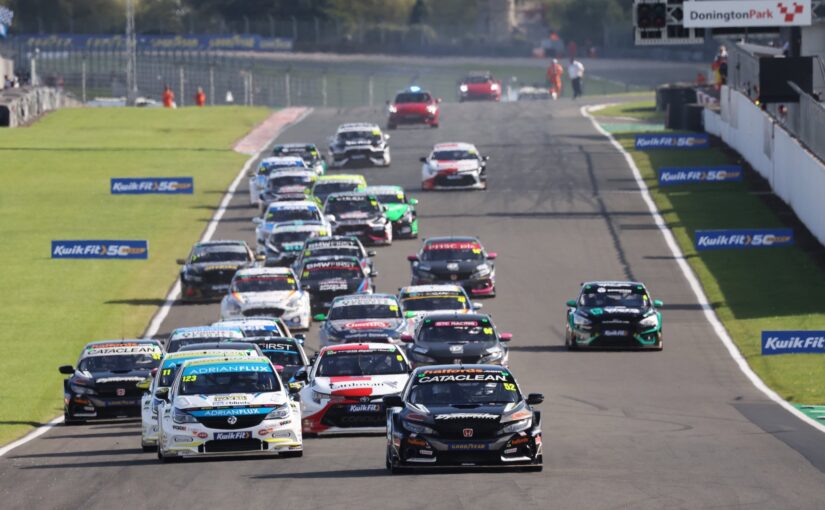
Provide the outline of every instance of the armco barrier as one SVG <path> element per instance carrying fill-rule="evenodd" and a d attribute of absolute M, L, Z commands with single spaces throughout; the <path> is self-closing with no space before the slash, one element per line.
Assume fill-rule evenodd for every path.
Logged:
<path fill-rule="evenodd" d="M 48 111 L 70 106 L 79 106 L 79 102 L 70 98 L 64 93 L 58 89 L 46 87 L 24 87 L 0 90 L 0 127 L 17 127 L 31 122 Z"/>
<path fill-rule="evenodd" d="M 742 155 L 756 171 L 766 179 L 776 194 L 793 209 L 798 217 L 821 243 L 825 244 L 825 164 L 805 148 L 768 114 L 764 112 L 744 95 L 727 87 L 722 88 L 722 110 L 721 114 L 705 108 L 703 118 L 705 130 L 709 133 L 720 137 L 724 142 Z"/>

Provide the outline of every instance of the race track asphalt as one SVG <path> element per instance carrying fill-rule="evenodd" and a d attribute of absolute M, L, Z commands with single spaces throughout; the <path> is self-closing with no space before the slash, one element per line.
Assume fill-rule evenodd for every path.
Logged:
<path fill-rule="evenodd" d="M 701 508 L 812 509 L 825 507 L 823 437 L 763 397 L 738 370 L 707 322 L 645 207 L 625 160 L 580 114 L 578 104 L 563 102 L 529 103 L 444 105 L 441 129 L 403 129 L 392 132 L 393 167 L 363 171 L 371 183 L 404 184 L 418 199 L 422 235 L 477 234 L 489 250 L 497 251 L 498 297 L 483 302 L 501 331 L 513 332 L 511 368 L 526 391 L 543 392 L 544 470 L 541 474 L 501 471 L 430 473 L 392 477 L 384 471 L 384 437 L 376 436 L 306 439 L 303 459 L 255 458 L 199 460 L 163 466 L 139 448 L 139 426 L 136 422 L 61 426 L 0 458 L 0 507 L 5 508 L 276 508 L 280 509 L 535 508 L 608 509 Z M 582 280 L 605 279 L 642 279 L 665 304 L 664 352 L 568 352 L 563 348 L 564 302 L 574 297 Z M 419 160 L 435 142 L 471 141 L 490 157 L 490 192 L 418 193 Z M 339 122 L 382 119 L 379 108 L 318 111 L 280 136 L 280 141 L 307 141 L 324 144 Z M 420 241 L 402 241 L 378 250 L 378 290 L 391 292 L 410 281 L 406 255 L 416 251 Z M 214 237 L 254 239 L 251 209 L 243 185 Z M 216 305 L 176 305 L 160 330 L 212 322 L 219 317 Z M 182 245 L 177 253 L 160 254 L 172 258 L 183 257 L 190 247 Z M 317 329 L 309 334 L 308 346 L 317 346 Z"/>

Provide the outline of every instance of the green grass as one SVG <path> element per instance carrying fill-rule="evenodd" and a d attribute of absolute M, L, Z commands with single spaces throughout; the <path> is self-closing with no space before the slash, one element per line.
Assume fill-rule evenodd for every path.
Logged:
<path fill-rule="evenodd" d="M 75 363 L 82 344 L 92 340 L 139 336 L 177 275 L 176 257 L 183 257 L 200 235 L 229 184 L 247 158 L 232 151 L 230 146 L 269 114 L 265 109 L 221 108 L 173 109 L 68 109 L 52 113 L 30 127 L 0 131 L 0 152 L 2 159 L 0 209 L 2 240 L 0 247 L 3 323 L 0 396 L 0 445 L 62 412 L 62 378 L 56 366 Z M 50 260 L 51 239 L 84 239 L 149 239 L 149 260 Z M 109 194 L 109 178 L 115 176 L 195 176 L 194 195 L 117 196 Z"/>
<path fill-rule="evenodd" d="M 806 354 L 762 357 L 760 353 L 762 330 L 820 330 L 825 322 L 825 302 L 822 298 L 822 290 L 825 286 L 825 272 L 815 262 L 810 254 L 797 247 L 740 250 L 696 251 L 694 247 L 694 233 L 696 229 L 762 228 L 781 227 L 783 223 L 766 203 L 751 191 L 764 185 L 750 174 L 743 183 L 697 184 L 659 189 L 655 170 L 661 167 L 742 163 L 729 153 L 717 148 L 701 151 L 660 150 L 635 152 L 633 132 L 613 135 L 632 155 L 659 209 L 704 288 L 706 294 L 729 333 L 751 366 L 763 381 L 789 401 L 810 404 L 825 404 L 825 366 L 820 355 Z M 647 117 L 652 104 L 631 103 L 594 113 L 599 115 Z"/>

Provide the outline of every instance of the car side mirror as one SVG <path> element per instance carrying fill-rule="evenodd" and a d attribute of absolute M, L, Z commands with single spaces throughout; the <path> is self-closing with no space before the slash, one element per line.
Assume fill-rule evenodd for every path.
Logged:
<path fill-rule="evenodd" d="M 383 401 L 385 408 L 389 409 L 395 407 L 403 407 L 404 405 L 403 401 L 400 395 L 388 395 L 383 397 Z"/>
<path fill-rule="evenodd" d="M 418 199 L 412 198 L 407 202 L 411 205 L 417 205 L 419 203 Z"/>
<path fill-rule="evenodd" d="M 151 378 L 147 378 L 137 383 L 136 382 L 136 387 L 141 390 L 146 391 L 148 391 L 151 385 Z"/>
<path fill-rule="evenodd" d="M 576 300 L 568 300 L 566 303 L 567 306 L 573 308 L 574 308 L 578 305 L 577 304 Z"/>
<path fill-rule="evenodd" d="M 74 368 L 70 365 L 59 366 L 59 371 L 61 374 L 70 375 L 74 374 Z"/>
<path fill-rule="evenodd" d="M 474 302 L 472 304 L 472 309 L 475 310 L 480 310 L 482 309 L 484 305 L 482 303 Z"/>
<path fill-rule="evenodd" d="M 292 382 L 287 385 L 288 393 L 291 395 L 295 395 L 297 396 L 302 388 L 302 384 L 296 382 Z"/>
<path fill-rule="evenodd" d="M 377 270 L 373 269 L 369 272 L 368 276 L 372 278 L 375 278 L 379 276 L 379 272 Z"/>
<path fill-rule="evenodd" d="M 325 219 L 331 223 L 336 221 L 336 219 L 335 215 L 330 214 L 326 214 L 328 215 L 325 215 Z"/>
<path fill-rule="evenodd" d="M 320 322 L 326 321 L 328 315 L 321 313 L 314 315 L 313 318 L 314 320 Z"/>
<path fill-rule="evenodd" d="M 369 257 L 373 257 L 377 255 L 377 252 L 374 250 L 369 250 L 371 251 L 367 251 L 367 256 Z"/>
<path fill-rule="evenodd" d="M 484 156 L 482 159 L 485 161 L 489 161 L 490 157 L 488 156 Z"/>
<path fill-rule="evenodd" d="M 306 335 L 303 333 L 297 333 L 292 336 L 297 340 L 299 344 L 303 345 L 306 339 Z"/>
<path fill-rule="evenodd" d="M 300 381 L 304 382 L 308 381 L 309 372 L 308 369 L 302 369 L 297 372 L 296 373 L 293 377 L 296 381 Z"/>
<path fill-rule="evenodd" d="M 405 343 L 411 343 L 415 340 L 414 339 L 412 335 L 408 333 L 403 333 L 400 338 L 401 341 Z"/>
<path fill-rule="evenodd" d="M 539 393 L 530 393 L 527 398 L 526 400 L 528 405 L 538 405 L 544 402 L 544 395 Z"/>
<path fill-rule="evenodd" d="M 427 162 L 427 158 L 425 157 L 421 157 L 419 158 L 420 162 L 425 163 Z"/>
<path fill-rule="evenodd" d="M 497 257 L 497 253 L 495 252 L 488 252 L 487 255 L 487 259 L 491 260 L 495 260 Z"/>
<path fill-rule="evenodd" d="M 404 313 L 404 317 L 409 319 L 412 318 L 416 317 L 416 313 L 412 311 L 407 311 Z"/>
<path fill-rule="evenodd" d="M 263 219 L 259 217 L 255 217 L 251 219 L 254 224 L 261 224 L 263 221 Z"/>
<path fill-rule="evenodd" d="M 385 140 L 389 140 L 390 138 L 390 134 L 384 134 L 384 138 Z"/>
<path fill-rule="evenodd" d="M 178 265 L 185 265 L 186 263 L 186 259 L 181 258 L 179 258 L 175 260 Z"/>
<path fill-rule="evenodd" d="M 154 396 L 159 399 L 161 400 L 168 401 L 169 395 L 169 388 L 165 387 L 161 388 L 159 388 L 155 391 Z"/>
<path fill-rule="evenodd" d="M 417 255 L 410 255 L 407 257 L 408 261 L 414 262 L 417 262 L 419 259 Z"/>
<path fill-rule="evenodd" d="M 513 336 L 511 333 L 501 333 L 498 339 L 502 342 L 509 342 L 512 340 Z"/>
<path fill-rule="evenodd" d="M 664 306 L 664 303 L 660 300 L 654 300 L 653 303 L 654 307 L 655 307 L 659 308 Z"/>

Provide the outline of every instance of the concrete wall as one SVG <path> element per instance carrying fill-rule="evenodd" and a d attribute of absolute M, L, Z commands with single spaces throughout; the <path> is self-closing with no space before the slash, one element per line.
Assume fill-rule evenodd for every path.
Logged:
<path fill-rule="evenodd" d="M 22 87 L 0 91 L 0 127 L 16 127 L 30 123 L 46 112 L 60 108 L 72 106 L 80 106 L 79 102 L 69 97 L 63 92 L 55 88 L 41 87 Z"/>
<path fill-rule="evenodd" d="M 7 76 L 11 77 L 14 76 L 14 61 L 4 58 L 0 55 L 0 89 L 2 89 L 4 85 L 4 78 Z"/>
<path fill-rule="evenodd" d="M 766 179 L 775 193 L 792 208 L 798 217 L 821 243 L 825 244 L 825 164 L 808 151 L 779 124 L 744 95 L 727 87 L 722 88 L 722 114 L 708 109 L 704 110 L 704 127 L 707 132 L 720 137 L 724 142 L 742 155 L 754 169 Z"/>

